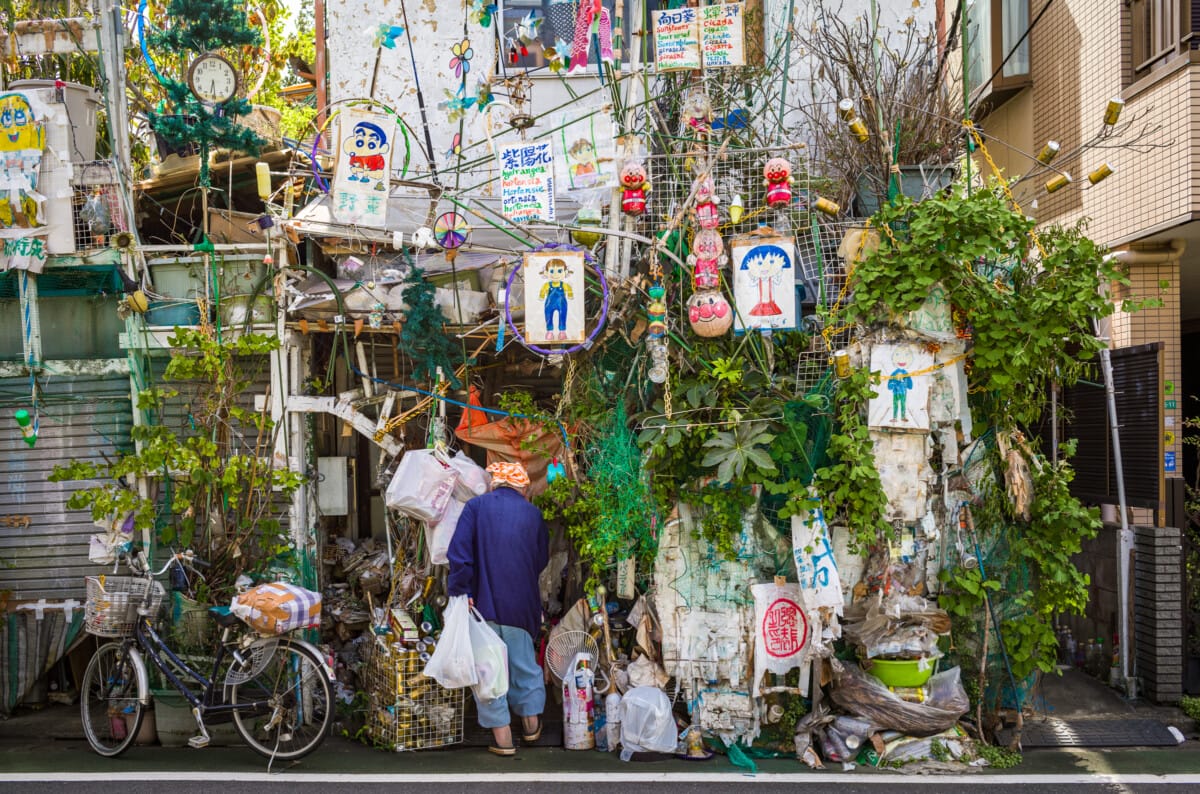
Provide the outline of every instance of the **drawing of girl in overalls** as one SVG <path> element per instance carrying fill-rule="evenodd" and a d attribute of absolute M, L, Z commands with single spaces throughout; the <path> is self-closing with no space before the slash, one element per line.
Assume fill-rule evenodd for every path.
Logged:
<path fill-rule="evenodd" d="M 556 257 L 547 260 L 539 275 L 546 279 L 539 293 L 539 299 L 543 301 L 546 332 L 546 340 L 567 340 L 566 326 L 567 322 L 568 299 L 573 299 L 573 291 L 565 279 L 572 274 L 565 261 Z M 557 336 L 554 330 L 554 320 L 557 313 Z"/>

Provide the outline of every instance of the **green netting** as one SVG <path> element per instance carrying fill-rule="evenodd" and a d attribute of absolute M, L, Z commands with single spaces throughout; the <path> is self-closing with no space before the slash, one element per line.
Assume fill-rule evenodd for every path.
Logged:
<path fill-rule="evenodd" d="M 780 482 L 797 480 L 806 485 L 812 482 L 815 472 L 828 464 L 828 445 L 833 429 L 832 401 L 836 392 L 837 382 L 828 368 L 804 398 L 790 401 L 784 404 L 782 421 L 784 428 L 776 442 L 778 449 L 774 453 L 786 448 L 791 454 L 785 455 L 772 454 L 780 469 Z M 760 509 L 763 516 L 773 528 L 782 533 L 790 533 L 790 518 L 780 516 L 780 511 L 793 494 L 775 494 L 765 493 L 761 501 Z"/>

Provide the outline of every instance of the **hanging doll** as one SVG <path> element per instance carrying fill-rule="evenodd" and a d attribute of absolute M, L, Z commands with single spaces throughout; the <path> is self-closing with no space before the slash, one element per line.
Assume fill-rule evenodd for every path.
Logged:
<path fill-rule="evenodd" d="M 733 324 L 733 310 L 725 296 L 719 290 L 713 289 L 695 291 L 687 303 L 689 323 L 693 331 L 699 336 L 709 338 L 720 336 L 726 333 Z"/>
<path fill-rule="evenodd" d="M 680 117 L 681 123 L 681 132 L 682 136 L 706 137 L 711 127 L 712 108 L 707 96 L 701 91 L 693 91 L 686 99 L 683 104 Z"/>
<path fill-rule="evenodd" d="M 621 208 L 623 213 L 632 216 L 637 216 L 643 214 L 646 208 L 646 195 L 651 189 L 644 164 L 639 160 L 631 160 L 626 162 L 622 168 L 620 176 L 622 191 Z"/>
<path fill-rule="evenodd" d="M 693 213 L 696 223 L 703 229 L 716 229 L 720 222 L 717 205 L 720 199 L 715 195 L 715 185 L 710 175 L 704 174 L 696 179 L 693 188 L 695 199 Z"/>
<path fill-rule="evenodd" d="M 723 241 L 719 233 L 712 229 L 702 229 L 696 234 L 692 244 L 692 249 L 687 259 L 688 263 L 693 267 L 693 283 L 698 290 L 716 288 L 720 281 L 720 268 L 726 260 Z"/>
<path fill-rule="evenodd" d="M 764 179 L 763 183 L 767 189 L 766 200 L 768 205 L 772 207 L 784 207 L 791 203 L 793 178 L 791 174 L 792 167 L 788 161 L 782 158 L 772 158 L 767 161 L 763 169 Z"/>
<path fill-rule="evenodd" d="M 572 40 L 571 57 L 569 73 L 586 68 L 589 60 L 589 49 L 594 36 L 598 42 L 597 59 L 611 63 L 615 62 L 612 40 L 612 23 L 609 10 L 603 7 L 601 0 L 580 0 L 578 7 L 574 35 Z"/>

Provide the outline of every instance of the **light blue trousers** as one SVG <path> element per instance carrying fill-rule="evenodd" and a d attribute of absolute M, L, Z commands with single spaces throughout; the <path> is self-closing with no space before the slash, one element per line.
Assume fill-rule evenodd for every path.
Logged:
<path fill-rule="evenodd" d="M 543 672 L 538 663 L 533 641 L 528 632 L 520 628 L 500 625 L 488 620 L 488 625 L 500 636 L 507 646 L 509 681 L 509 689 L 506 695 L 489 702 L 475 698 L 480 726 L 488 729 L 507 726 L 511 723 L 510 710 L 518 716 L 525 717 L 540 715 L 544 709 L 546 696 Z"/>

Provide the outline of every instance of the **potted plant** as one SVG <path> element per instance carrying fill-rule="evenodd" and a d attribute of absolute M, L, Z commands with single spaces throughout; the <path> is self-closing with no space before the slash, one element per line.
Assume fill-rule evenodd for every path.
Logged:
<path fill-rule="evenodd" d="M 799 34 L 811 68 L 811 96 L 798 107 L 815 148 L 814 167 L 844 184 L 842 202 L 854 196 L 859 215 L 872 215 L 886 199 L 898 192 L 918 200 L 946 188 L 952 180 L 962 137 L 962 110 L 951 87 L 946 59 L 933 22 L 922 24 L 911 16 L 894 26 L 881 26 L 878 17 L 842 15 L 840 5 L 832 10 L 827 0 L 818 0 L 811 6 L 812 26 Z"/>
<path fill-rule="evenodd" d="M 173 349 L 163 380 L 177 388 L 154 386 L 139 393 L 136 406 L 151 420 L 132 428 L 137 450 L 101 465 L 79 459 L 55 468 L 50 479 L 98 481 L 74 492 L 67 502 L 71 509 L 89 508 L 96 520 L 132 517 L 135 536 L 151 535 L 161 547 L 192 548 L 212 565 L 188 590 L 199 604 L 228 604 L 240 575 L 264 573 L 291 552 L 290 540 L 280 521 L 281 507 L 304 481 L 303 475 L 280 466 L 273 455 L 279 428 L 266 408 L 252 410 L 255 369 L 264 367 L 280 342 L 274 335 L 250 334 L 218 336 L 210 326 L 189 329 L 177 327 L 169 341 Z M 183 414 L 174 428 L 162 417 Z M 142 493 L 133 487 L 138 480 L 151 486 Z"/>

